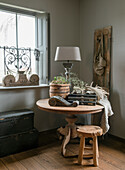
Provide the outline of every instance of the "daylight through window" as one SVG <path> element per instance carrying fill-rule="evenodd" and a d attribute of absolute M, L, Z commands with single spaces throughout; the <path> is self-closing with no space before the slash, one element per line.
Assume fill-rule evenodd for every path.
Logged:
<path fill-rule="evenodd" d="M 2 83 L 2 80 L 5 75 L 10 74 L 16 75 L 19 71 L 24 71 L 28 74 L 32 74 L 36 73 L 39 75 L 40 79 L 40 83 L 48 83 L 48 25 L 47 20 L 48 22 L 47 16 L 46 14 L 42 14 L 28 15 L 11 11 L 0 10 L 0 83 Z"/>

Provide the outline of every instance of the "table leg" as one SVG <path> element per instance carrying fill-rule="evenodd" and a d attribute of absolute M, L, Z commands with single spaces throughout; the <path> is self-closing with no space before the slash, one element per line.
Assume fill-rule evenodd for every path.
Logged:
<path fill-rule="evenodd" d="M 61 149 L 61 153 L 65 158 L 66 154 L 66 145 L 69 143 L 71 135 L 71 131 L 70 127 L 67 127 L 67 134 L 66 134 L 62 143 Z"/>
<path fill-rule="evenodd" d="M 57 131 L 58 133 L 64 136 L 66 136 L 68 131 L 68 127 L 67 129 L 68 126 L 71 130 L 71 138 L 76 138 L 77 136 L 77 130 L 76 132 L 77 126 L 75 124 L 76 120 L 77 122 L 77 117 L 73 115 L 71 116 L 66 117 L 66 119 L 65 119 L 68 123 L 64 128 L 62 127 L 58 128 Z"/>
<path fill-rule="evenodd" d="M 66 156 L 66 146 L 69 142 L 71 137 L 72 138 L 76 138 L 77 136 L 77 129 L 76 131 L 77 127 L 75 124 L 76 120 L 77 122 L 77 117 L 74 115 L 66 117 L 66 121 L 69 123 L 64 127 L 66 128 L 62 128 L 62 127 L 57 130 L 60 134 L 64 135 L 64 138 L 61 149 L 61 152 L 63 156 Z"/>

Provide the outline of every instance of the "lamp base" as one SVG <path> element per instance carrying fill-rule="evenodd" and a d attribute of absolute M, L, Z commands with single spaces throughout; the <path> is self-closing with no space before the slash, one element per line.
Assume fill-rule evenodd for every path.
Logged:
<path fill-rule="evenodd" d="M 63 63 L 63 65 L 65 69 L 66 80 L 69 82 L 70 75 L 70 71 L 73 65 L 74 64 L 67 62 L 69 63 Z"/>

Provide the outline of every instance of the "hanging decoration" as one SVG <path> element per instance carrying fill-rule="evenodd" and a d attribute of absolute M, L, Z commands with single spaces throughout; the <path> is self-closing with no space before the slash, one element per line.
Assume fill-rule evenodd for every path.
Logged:
<path fill-rule="evenodd" d="M 95 30 L 94 37 L 94 55 L 93 72 L 93 80 L 95 85 L 98 85 L 104 88 L 105 88 L 106 91 L 109 91 L 110 85 L 110 72 L 111 54 L 111 44 L 112 28 L 111 26 L 101 29 Z"/>

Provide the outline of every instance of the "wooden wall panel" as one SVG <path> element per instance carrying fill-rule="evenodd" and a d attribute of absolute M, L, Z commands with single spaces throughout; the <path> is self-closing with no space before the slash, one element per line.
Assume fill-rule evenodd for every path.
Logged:
<path fill-rule="evenodd" d="M 111 26 L 101 29 L 95 30 L 94 37 L 94 53 L 93 70 L 93 79 L 94 85 L 98 85 L 105 88 L 108 92 L 110 89 L 110 76 L 111 58 L 111 48 L 112 32 L 112 28 Z"/>

